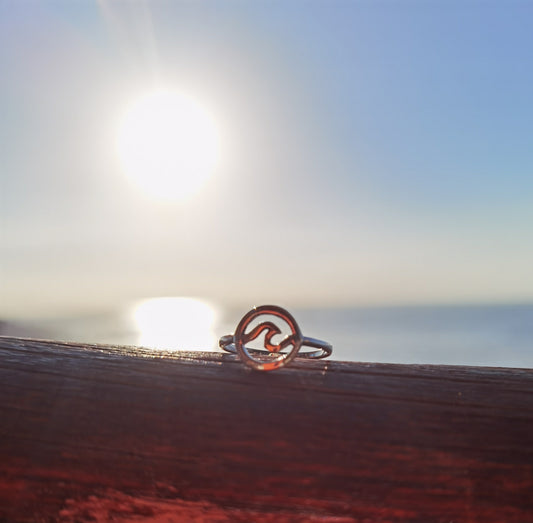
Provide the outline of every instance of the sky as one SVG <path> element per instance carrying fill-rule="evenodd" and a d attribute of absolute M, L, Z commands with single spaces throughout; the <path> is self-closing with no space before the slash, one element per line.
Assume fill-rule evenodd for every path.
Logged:
<path fill-rule="evenodd" d="M 0 1 L 0 317 L 60 313 L 152 296 L 193 296 L 235 304 L 277 303 L 313 307 L 348 305 L 467 303 L 520 303 L 533 301 L 533 5 L 529 2 L 438 1 L 142 2 L 14 2 Z M 205 141 L 187 142 L 193 124 L 187 121 L 183 137 L 172 126 L 146 133 L 147 125 L 139 127 L 140 144 L 124 153 L 135 167 L 143 141 L 171 142 L 172 151 L 193 158 L 176 170 L 173 188 L 183 189 L 181 197 L 158 198 L 145 189 L 157 177 L 145 172 L 142 186 L 125 166 L 116 145 L 133 106 L 156 92 L 179 93 L 208 115 L 217 132 L 216 155 Z M 189 195 L 184 189 L 202 162 L 212 165 L 203 184 Z M 168 186 L 158 182 L 159 192 L 171 194 Z"/>

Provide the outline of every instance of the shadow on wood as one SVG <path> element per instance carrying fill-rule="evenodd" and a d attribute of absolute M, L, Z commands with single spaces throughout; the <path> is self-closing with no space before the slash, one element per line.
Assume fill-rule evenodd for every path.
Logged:
<path fill-rule="evenodd" d="M 245 368 L 234 356 L 217 353 L 166 353 L 134 348 L 91 346 L 0 337 L 0 521 L 314 521 L 524 522 L 533 520 L 533 370 L 299 361 L 276 373 L 258 373 Z"/>

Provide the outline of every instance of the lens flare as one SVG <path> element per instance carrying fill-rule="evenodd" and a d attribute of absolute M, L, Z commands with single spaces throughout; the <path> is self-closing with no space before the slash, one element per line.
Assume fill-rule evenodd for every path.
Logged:
<path fill-rule="evenodd" d="M 136 305 L 133 312 L 133 316 L 138 334 L 138 344 L 144 346 L 165 349 L 200 350 L 212 350 L 216 345 L 216 337 L 213 331 L 216 317 L 214 308 L 202 301 L 193 298 L 175 297 L 164 297 L 145 300 Z"/>

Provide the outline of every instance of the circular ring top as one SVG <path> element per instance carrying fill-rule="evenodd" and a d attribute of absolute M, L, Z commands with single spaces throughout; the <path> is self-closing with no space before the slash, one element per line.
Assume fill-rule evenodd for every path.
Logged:
<path fill-rule="evenodd" d="M 264 305 L 251 310 L 241 319 L 234 334 L 234 341 L 237 352 L 245 364 L 257 370 L 270 371 L 283 367 L 292 361 L 296 356 L 301 347 L 303 338 L 299 327 L 290 313 L 281 307 L 270 305 Z M 249 329 L 250 324 L 262 316 L 274 316 L 286 324 L 291 333 L 278 343 L 274 343 L 273 337 L 281 334 L 281 329 L 273 322 L 264 320 Z M 265 330 L 264 347 L 268 350 L 263 352 L 247 348 L 245 344 L 260 336 Z M 288 352 L 283 352 L 287 347 L 291 347 Z"/>

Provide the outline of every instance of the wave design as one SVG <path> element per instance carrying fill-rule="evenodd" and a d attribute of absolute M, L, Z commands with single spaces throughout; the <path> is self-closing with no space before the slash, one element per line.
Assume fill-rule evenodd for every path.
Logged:
<path fill-rule="evenodd" d="M 293 334 L 286 337 L 278 344 L 274 344 L 272 341 L 273 337 L 282 333 L 278 326 L 271 322 L 265 321 L 255 327 L 248 333 L 244 335 L 243 340 L 245 344 L 257 338 L 265 331 L 266 331 L 264 342 L 264 347 L 270 352 L 277 353 L 289 346 L 294 344 L 295 335 Z"/>

